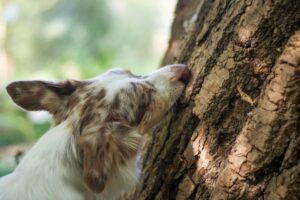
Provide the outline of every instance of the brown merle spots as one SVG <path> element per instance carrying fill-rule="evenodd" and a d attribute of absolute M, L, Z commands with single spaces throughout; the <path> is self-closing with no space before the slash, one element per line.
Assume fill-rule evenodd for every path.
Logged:
<path fill-rule="evenodd" d="M 105 89 L 102 89 L 96 96 L 96 101 L 100 102 L 101 101 L 102 101 L 106 94 L 106 93 Z"/>
<path fill-rule="evenodd" d="M 119 122 L 113 122 L 115 123 L 111 123 L 107 126 L 110 126 L 110 128 L 113 133 L 126 135 L 128 132 L 132 130 L 132 127 L 129 126 Z"/>
<path fill-rule="evenodd" d="M 14 82 L 7 86 L 7 90 L 9 94 L 12 98 L 14 102 L 23 108 L 29 110 L 45 110 L 57 115 L 60 110 L 64 110 L 64 106 L 69 97 L 74 93 L 79 86 L 81 82 L 77 81 L 73 81 L 57 82 L 57 83 L 45 81 L 17 81 L 19 82 Z"/>
<path fill-rule="evenodd" d="M 80 132 L 87 126 L 96 126 L 94 127 L 100 126 L 96 123 L 101 123 L 101 120 L 102 116 L 100 112 L 102 110 L 94 108 L 98 108 L 101 103 L 103 103 L 104 99 L 105 91 L 104 89 L 99 93 L 102 95 L 95 96 L 98 98 L 90 98 L 86 100 L 81 109 L 80 128 Z M 100 96 L 101 98 L 101 99 L 99 98 Z M 96 124 L 93 124 L 94 123 Z"/>
<path fill-rule="evenodd" d="M 137 112 L 144 113 L 148 104 L 151 95 L 145 93 L 145 86 L 141 84 L 132 84 L 132 88 L 121 88 L 110 103 L 105 100 L 105 90 L 101 90 L 98 95 L 92 94 L 85 96 L 85 102 L 81 105 L 80 139 L 79 146 L 82 152 L 83 160 L 83 175 L 87 185 L 95 192 L 102 191 L 105 186 L 105 181 L 100 183 L 95 181 L 95 179 L 104 180 L 112 174 L 117 167 L 126 163 L 126 161 L 132 158 L 136 155 L 142 139 L 132 133 L 133 128 L 132 125 L 137 123 L 137 117 L 141 119 L 143 117 Z M 98 116 L 106 116 L 103 118 Z M 92 159 L 94 163 L 90 163 Z M 100 103 L 103 106 L 99 107 Z"/>
<path fill-rule="evenodd" d="M 140 94 L 138 95 L 140 96 L 139 99 L 136 109 L 136 115 L 135 113 L 136 118 L 136 122 L 138 125 L 142 119 L 145 113 L 148 109 L 148 108 L 152 101 L 152 98 L 154 91 L 153 89 L 146 85 L 141 85 L 142 89 L 143 92 Z"/>
<path fill-rule="evenodd" d="M 72 81 L 68 80 L 64 82 L 55 83 L 49 82 L 44 82 L 46 87 L 54 92 L 58 95 L 69 95 L 73 93 L 76 90 L 77 86 L 81 83 L 78 81 Z"/>
<path fill-rule="evenodd" d="M 121 104 L 121 100 L 120 97 L 121 95 L 120 94 L 116 94 L 116 95 L 112 103 L 111 104 L 111 110 L 114 111 L 115 111 L 120 108 Z"/>
<path fill-rule="evenodd" d="M 80 134 L 81 134 L 84 128 L 88 125 L 92 123 L 93 119 L 93 115 L 91 114 L 86 113 L 81 120 L 80 125 L 80 129 L 79 127 Z"/>
<path fill-rule="evenodd" d="M 151 90 L 155 90 L 155 86 L 150 82 L 149 81 L 145 81 L 145 85 L 146 84 L 151 88 L 153 89 Z"/>
<path fill-rule="evenodd" d="M 134 93 L 138 93 L 137 84 L 133 82 L 130 83 L 132 87 Z"/>
<path fill-rule="evenodd" d="M 105 125 L 100 128 L 95 132 L 90 132 L 94 128 L 83 130 L 83 134 L 80 136 L 79 143 L 83 158 L 83 173 L 84 179 L 89 188 L 94 191 L 98 193 L 102 191 L 105 187 L 106 182 L 107 178 L 111 176 L 118 166 L 124 165 L 126 161 L 130 159 L 137 154 L 138 149 L 138 145 L 133 144 L 140 144 L 139 137 L 130 136 L 129 129 L 125 128 L 121 124 L 118 123 L 114 124 L 109 124 Z M 119 132 L 114 131 L 123 131 L 123 133 L 129 134 L 126 138 L 124 134 L 120 137 Z M 99 182 L 95 181 L 96 179 L 104 181 Z M 133 141 L 129 141 L 126 139 L 129 138 Z"/>
<path fill-rule="evenodd" d="M 80 98 L 76 95 L 72 95 L 74 96 L 71 96 L 68 100 L 66 104 L 66 109 L 70 110 L 78 105 L 80 101 Z"/>
<path fill-rule="evenodd" d="M 136 76 L 129 72 L 122 70 L 114 70 L 87 81 L 68 81 L 57 83 L 36 81 L 23 83 L 14 83 L 7 87 L 8 92 L 16 103 L 30 110 L 38 110 L 42 109 L 47 110 L 52 113 L 55 125 L 66 121 L 68 128 L 72 128 L 72 139 L 70 139 L 69 151 L 73 151 L 75 146 L 77 154 L 75 159 L 80 170 L 82 170 L 82 177 L 86 185 L 95 193 L 99 193 L 105 189 L 107 183 L 112 176 L 116 175 L 118 169 L 136 156 L 141 144 L 141 135 L 161 119 L 166 110 L 168 110 L 172 102 L 167 102 L 158 95 L 169 91 L 161 89 L 168 86 L 167 81 L 162 81 L 164 76 L 158 77 L 162 79 L 157 79 L 150 77 Z M 157 87 L 160 83 L 162 87 Z"/>
<path fill-rule="evenodd" d="M 162 118 L 162 114 L 166 109 L 167 105 L 158 101 L 157 96 L 159 87 L 155 88 L 156 84 L 150 76 L 146 81 L 144 76 L 136 76 L 129 72 L 121 70 L 113 70 L 109 72 L 88 81 L 67 81 L 58 83 L 44 82 L 37 81 L 31 84 L 11 84 L 7 89 L 14 101 L 25 108 L 32 110 L 45 109 L 53 114 L 54 123 L 57 124 L 67 121 L 68 128 L 72 128 L 72 139 L 69 144 L 75 144 L 76 152 L 78 152 L 77 164 L 82 173 L 83 179 L 88 188 L 96 193 L 99 193 L 104 190 L 110 178 L 115 175 L 118 169 L 136 156 L 141 145 L 141 134 L 155 123 Z M 73 146 L 70 145 L 69 149 L 73 150 Z"/>

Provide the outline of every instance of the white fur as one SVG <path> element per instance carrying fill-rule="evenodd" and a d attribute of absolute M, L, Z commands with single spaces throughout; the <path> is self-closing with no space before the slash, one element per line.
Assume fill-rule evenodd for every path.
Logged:
<path fill-rule="evenodd" d="M 14 172 L 0 179 L 0 199 L 3 200 L 97 200 L 111 200 L 116 198 L 123 191 L 133 186 L 137 181 L 137 169 L 135 165 L 135 160 L 130 160 L 125 167 L 121 168 L 119 174 L 110 181 L 101 195 L 97 196 L 90 191 L 84 184 L 81 173 L 80 167 L 74 162 L 78 157 L 76 154 L 73 137 L 66 122 L 64 122 L 50 130 L 39 140 L 23 159 Z"/>
<path fill-rule="evenodd" d="M 114 177 L 110 177 L 109 181 L 105 186 L 104 190 L 98 195 L 96 195 L 88 189 L 83 180 L 82 171 L 79 155 L 77 155 L 76 142 L 73 132 L 74 127 L 72 127 L 65 121 L 45 133 L 24 158 L 14 172 L 0 179 L 0 200 L 113 200 L 119 197 L 121 193 L 130 189 L 136 185 L 138 178 L 138 169 L 135 162 L 135 158 L 130 160 L 115 173 Z M 172 67 L 177 65 L 171 65 L 158 70 L 142 81 L 150 81 L 155 87 L 157 91 L 155 97 L 156 105 L 151 111 L 153 121 L 159 121 L 174 103 L 182 91 L 184 84 L 179 81 L 180 72 L 175 72 Z M 91 80 L 90 89 L 96 93 L 104 88 L 108 91 L 105 98 L 108 102 L 113 99 L 119 90 L 130 86 L 130 82 L 135 81 L 141 81 L 141 80 L 133 78 L 125 74 L 112 73 L 113 69 Z M 80 113 L 75 112 L 71 119 L 74 118 L 73 121 L 77 121 Z M 129 138 L 127 142 L 135 148 L 136 143 Z M 131 137 L 137 137 L 138 132 L 133 130 Z"/>

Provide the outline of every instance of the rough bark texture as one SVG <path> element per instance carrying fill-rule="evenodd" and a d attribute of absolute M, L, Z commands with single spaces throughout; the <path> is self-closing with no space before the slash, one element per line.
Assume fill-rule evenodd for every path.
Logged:
<path fill-rule="evenodd" d="M 167 117 L 162 127 L 155 129 L 143 157 L 143 180 L 129 198 L 134 200 L 201 199 L 268 199 L 272 200 L 287 199 L 300 199 L 300 53 L 300 0 L 247 0 L 243 1 L 215 0 L 178 0 L 170 43 L 162 64 L 178 62 L 187 63 L 192 72 L 192 78 L 175 112 Z"/>

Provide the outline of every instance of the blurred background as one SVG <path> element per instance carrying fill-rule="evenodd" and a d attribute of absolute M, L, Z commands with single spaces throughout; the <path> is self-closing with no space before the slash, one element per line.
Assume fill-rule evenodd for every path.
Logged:
<path fill-rule="evenodd" d="M 50 127 L 50 119 L 48 114 L 44 112 L 25 112 L 12 103 L 5 90 L 5 86 L 13 80 L 30 79 L 60 80 L 65 78 L 72 79 L 86 79 L 95 76 L 111 67 L 120 67 L 128 69 L 137 74 L 146 74 L 158 67 L 161 59 L 167 47 L 169 34 L 175 7 L 176 0 L 153 1 L 149 0 L 51 0 L 44 1 L 27 0 L 1 0 L 0 5 L 0 177 L 12 171 L 24 152 Z"/>

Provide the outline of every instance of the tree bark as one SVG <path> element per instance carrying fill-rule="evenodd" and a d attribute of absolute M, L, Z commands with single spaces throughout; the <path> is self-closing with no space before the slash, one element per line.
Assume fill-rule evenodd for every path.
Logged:
<path fill-rule="evenodd" d="M 136 190 L 130 194 L 128 199 L 140 200 L 195 199 L 268 199 L 272 200 L 287 199 L 300 199 L 300 59 L 300 0 L 247 0 L 243 1 L 215 0 L 179 0 L 176 9 L 169 46 L 162 64 L 176 63 L 186 63 L 192 71 L 192 78 L 173 113 L 168 116 L 160 127 L 153 130 L 143 157 L 143 177 Z"/>

